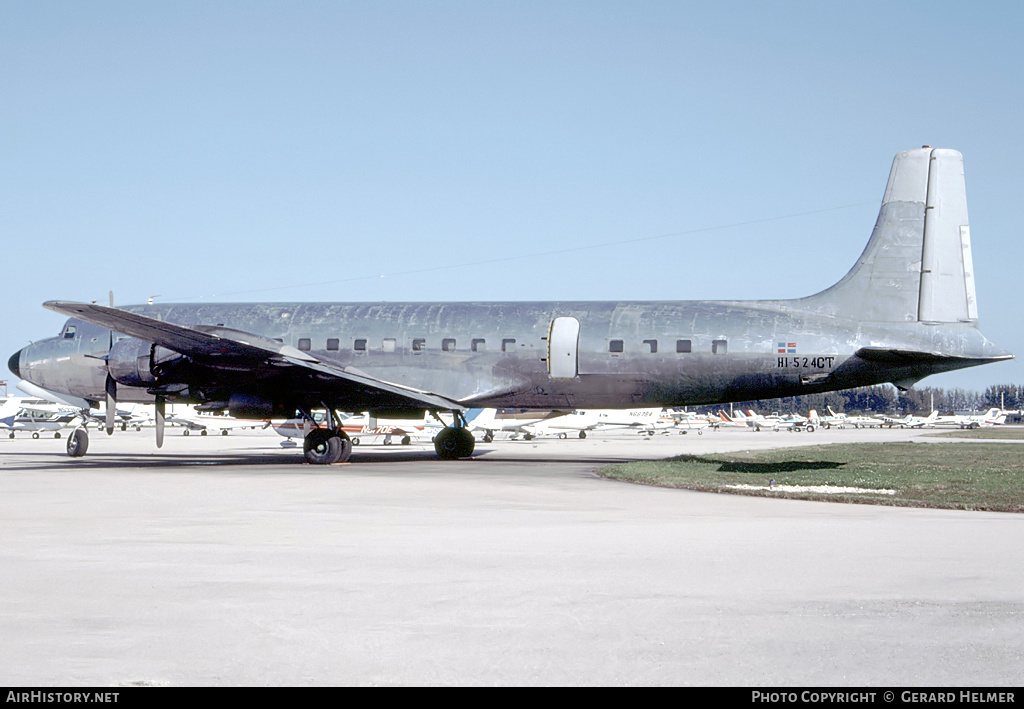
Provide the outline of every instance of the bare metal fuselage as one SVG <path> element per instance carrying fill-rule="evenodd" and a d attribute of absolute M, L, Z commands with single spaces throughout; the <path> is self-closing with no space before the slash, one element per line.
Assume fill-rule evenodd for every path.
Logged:
<path fill-rule="evenodd" d="M 305 303 L 128 306 L 122 310 L 181 325 L 212 324 L 259 335 L 381 380 L 442 395 L 467 407 L 598 408 L 707 404 L 818 392 L 886 382 L 915 381 L 927 375 L 971 365 L 1001 353 L 968 324 L 862 323 L 800 311 L 800 301 L 686 302 L 586 302 L 337 304 Z M 20 374 L 43 387 L 93 400 L 103 400 L 110 332 L 72 318 L 73 338 L 52 338 L 22 350 Z M 182 398 L 200 402 L 226 396 L 227 390 L 266 388 L 268 375 L 254 381 L 248 370 L 238 377 L 230 369 L 208 368 L 189 388 L 179 390 Z M 552 352 L 552 322 L 566 317 L 578 321 L 578 339 Z M 881 346 L 891 350 L 942 354 L 943 359 L 860 358 L 857 351 Z M 118 397 L 126 401 L 152 401 L 145 387 L 120 386 Z M 551 370 L 552 358 L 572 357 L 571 374 Z M 378 402 L 366 400 L 360 408 L 371 409 Z M 301 397 L 316 402 L 316 391 Z"/>

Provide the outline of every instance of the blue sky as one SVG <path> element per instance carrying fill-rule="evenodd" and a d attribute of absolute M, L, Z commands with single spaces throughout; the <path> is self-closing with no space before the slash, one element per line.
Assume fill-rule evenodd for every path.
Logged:
<path fill-rule="evenodd" d="M 1024 357 L 1020 319 L 1022 245 L 1017 224 L 1022 178 L 1023 10 L 1010 3 L 910 2 L 905 3 L 572 1 L 452 2 L 27 2 L 12 0 L 0 14 L 0 240 L 6 296 L 0 338 L 4 359 L 30 340 L 55 335 L 64 318 L 39 307 L 50 299 L 142 302 L 154 294 L 161 300 L 452 300 L 789 298 L 814 293 L 837 281 L 855 261 L 870 235 L 894 153 L 927 144 L 964 153 L 981 327 L 994 342 Z M 928 378 L 923 385 L 982 390 L 991 383 L 1024 382 L 1024 365 L 1017 361 Z"/>

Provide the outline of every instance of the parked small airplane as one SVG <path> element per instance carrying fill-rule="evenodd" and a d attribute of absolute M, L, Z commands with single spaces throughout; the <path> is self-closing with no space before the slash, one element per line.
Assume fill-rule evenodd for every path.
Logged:
<path fill-rule="evenodd" d="M 876 417 L 858 416 L 851 416 L 842 412 L 834 412 L 831 407 L 827 407 L 830 416 L 822 418 L 822 426 L 826 428 L 836 427 L 841 428 L 851 427 L 856 428 L 879 427 L 883 424 L 881 419 Z"/>
<path fill-rule="evenodd" d="M 737 428 L 747 428 L 746 415 L 741 411 L 732 412 L 732 415 L 727 414 L 723 411 L 719 411 L 720 427 Z"/>
<path fill-rule="evenodd" d="M 256 422 L 250 419 L 242 419 L 231 416 L 222 411 L 201 411 L 192 406 L 184 406 L 165 414 L 166 424 L 182 427 L 184 436 L 188 436 L 192 432 L 198 432 L 202 437 L 212 433 L 218 433 L 223 436 L 227 436 L 231 430 L 248 428 L 253 429 L 266 427 L 265 423 Z"/>
<path fill-rule="evenodd" d="M 396 438 L 403 445 L 409 445 L 414 437 L 425 435 L 426 428 L 423 421 L 377 419 L 366 412 L 353 415 L 339 414 L 341 428 L 354 445 L 359 445 L 363 439 L 379 439 L 386 445 L 391 445 Z M 279 422 L 271 422 L 273 429 L 290 441 L 293 437 L 304 438 L 315 427 L 327 425 L 327 412 L 315 411 L 312 419 L 294 418 Z"/>
<path fill-rule="evenodd" d="M 575 433 L 579 439 L 586 439 L 588 432 L 597 430 L 620 429 L 631 428 L 648 435 L 653 435 L 656 431 L 676 427 L 676 422 L 669 416 L 664 416 L 662 407 L 652 407 L 639 409 L 599 409 L 577 410 L 559 415 L 550 415 L 540 420 L 523 423 L 503 424 L 502 430 L 523 434 L 526 441 L 539 436 L 552 435 L 565 439 L 571 433 Z M 478 421 L 477 427 L 489 425 Z"/>
<path fill-rule="evenodd" d="M 709 427 L 715 429 L 719 428 L 721 420 L 718 416 L 708 415 L 702 415 L 691 412 L 681 412 L 675 411 L 671 415 L 675 420 L 675 425 L 683 435 L 690 430 L 696 430 L 698 435 L 702 435 L 704 429 Z"/>
<path fill-rule="evenodd" d="M 1002 425 L 1007 418 L 1007 414 L 998 408 L 991 408 L 982 414 L 956 414 L 949 416 L 938 416 L 932 424 L 936 427 L 950 427 L 964 429 L 972 429 Z"/>
<path fill-rule="evenodd" d="M 61 430 L 75 423 L 79 413 L 41 399 L 13 397 L 5 400 L 0 416 L 0 427 L 9 431 L 8 437 L 14 439 L 17 431 L 31 433 L 32 438 L 39 439 L 42 432 L 53 433 L 54 438 L 61 439 Z"/>
<path fill-rule="evenodd" d="M 819 424 L 819 418 L 816 410 L 811 409 L 809 417 L 804 417 L 797 414 L 791 414 L 783 417 L 777 414 L 767 417 L 759 415 L 750 410 L 744 422 L 755 431 L 760 431 L 764 429 L 770 429 L 774 431 L 784 430 L 813 432 Z"/>
<path fill-rule="evenodd" d="M 825 392 L 888 382 L 905 389 L 929 375 L 1013 358 L 979 332 L 962 157 L 957 151 L 925 147 L 896 155 L 874 230 L 861 257 L 842 280 L 818 294 L 792 300 L 449 303 L 349 303 L 155 304 L 120 307 L 52 300 L 43 306 L 69 316 L 59 335 L 30 344 L 10 357 L 8 365 L 15 376 L 56 391 L 107 404 L 106 430 L 113 431 L 115 401 L 155 402 L 157 445 L 163 443 L 165 402 L 193 403 L 240 418 L 311 417 L 316 408 L 328 412 L 326 426 L 309 431 L 303 445 L 309 463 L 326 464 L 347 460 L 353 448 L 334 411 L 368 411 L 378 416 L 450 411 L 454 422 L 435 437 L 435 451 L 445 460 L 471 456 L 475 443 L 463 416 L 469 408 L 586 409 L 715 404 Z M 89 444 L 85 431 L 77 428 L 68 439 L 68 455 L 81 456 Z"/>
<path fill-rule="evenodd" d="M 882 417 L 883 424 L 890 428 L 894 427 L 905 428 L 920 428 L 933 427 L 938 417 L 938 411 L 933 410 L 927 417 L 908 415 L 902 418 L 896 418 L 885 416 Z"/>

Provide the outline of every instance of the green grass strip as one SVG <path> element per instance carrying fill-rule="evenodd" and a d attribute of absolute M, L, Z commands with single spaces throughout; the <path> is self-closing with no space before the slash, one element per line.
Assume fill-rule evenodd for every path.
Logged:
<path fill-rule="evenodd" d="M 995 443 L 925 443 L 895 442 L 844 444 L 705 455 L 685 455 L 661 461 L 644 461 L 606 466 L 597 471 L 601 476 L 644 484 L 687 489 L 812 500 L 919 507 L 1012 512 L 1024 512 L 1024 446 Z M 821 486 L 857 488 L 861 491 L 837 494 L 809 491 L 781 491 L 779 486 Z M 771 480 L 776 489 L 744 491 L 730 485 L 768 486 Z M 892 490 L 896 494 L 879 494 L 883 490 Z"/>

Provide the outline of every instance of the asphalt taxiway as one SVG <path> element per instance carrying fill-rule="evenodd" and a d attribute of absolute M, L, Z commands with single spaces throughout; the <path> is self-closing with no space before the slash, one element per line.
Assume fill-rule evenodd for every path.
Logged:
<path fill-rule="evenodd" d="M 480 442 L 473 460 L 439 462 L 428 445 L 358 447 L 349 465 L 312 467 L 271 432 L 235 432 L 225 438 L 170 435 L 157 452 L 150 431 L 93 435 L 89 456 L 70 461 L 61 440 L 0 439 L 0 553 L 5 582 L 0 585 L 0 678 L 7 685 L 654 685 L 833 686 L 846 685 L 1019 685 L 1024 679 L 1024 516 L 821 503 L 666 490 L 600 479 L 592 471 L 603 462 L 705 452 L 845 441 L 917 439 L 918 431 L 850 430 L 807 433 L 727 431 L 645 438 L 629 433 L 591 435 L 588 439 Z"/>

